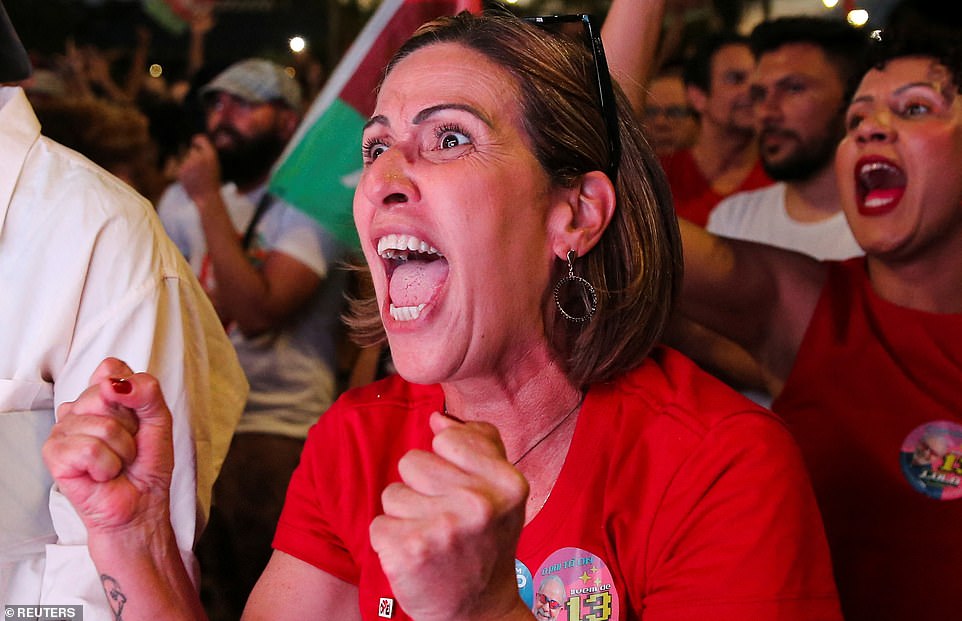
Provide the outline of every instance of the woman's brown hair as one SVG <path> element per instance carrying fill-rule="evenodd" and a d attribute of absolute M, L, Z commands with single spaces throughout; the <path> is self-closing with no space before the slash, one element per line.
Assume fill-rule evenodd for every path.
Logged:
<path fill-rule="evenodd" d="M 627 98 L 615 87 L 621 151 L 615 182 L 617 205 L 612 220 L 595 247 L 575 261 L 575 273 L 594 285 L 598 296 L 597 312 L 589 322 L 572 324 L 558 313 L 550 287 L 544 294 L 546 336 L 573 383 L 580 385 L 609 380 L 640 364 L 660 338 L 681 285 L 682 268 L 681 245 L 668 186 L 658 162 L 634 120 Z M 480 53 L 512 74 L 519 88 L 523 122 L 535 155 L 554 184 L 569 187 L 587 172 L 608 170 L 609 147 L 604 116 L 599 103 L 592 57 L 585 44 L 553 34 L 502 11 L 475 15 L 467 13 L 435 20 L 422 26 L 401 48 L 386 68 L 385 74 L 414 51 L 438 43 L 457 43 Z M 385 339 L 375 299 L 368 297 L 354 301 L 348 320 L 359 342 L 372 345 Z M 567 273 L 567 263 L 559 259 L 554 269 L 558 279 Z"/>

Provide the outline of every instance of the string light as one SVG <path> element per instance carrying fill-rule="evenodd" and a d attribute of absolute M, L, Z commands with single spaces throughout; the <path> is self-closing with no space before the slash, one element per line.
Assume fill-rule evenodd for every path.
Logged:
<path fill-rule="evenodd" d="M 306 41 L 303 37 L 299 36 L 293 36 L 289 41 L 289 46 L 292 52 L 299 53 L 303 51 L 306 47 Z"/>
<path fill-rule="evenodd" d="M 847 21 L 854 26 L 861 27 L 867 23 L 869 19 L 869 14 L 867 10 L 861 9 L 850 10 L 847 16 Z"/>

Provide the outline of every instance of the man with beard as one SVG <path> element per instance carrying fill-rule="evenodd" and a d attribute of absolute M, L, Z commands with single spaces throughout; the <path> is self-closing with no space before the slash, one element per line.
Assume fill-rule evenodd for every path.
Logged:
<path fill-rule="evenodd" d="M 685 66 L 683 75 L 689 102 L 700 118 L 700 129 L 693 147 L 677 151 L 661 158 L 672 192 L 677 215 L 704 227 L 709 214 L 722 199 L 733 193 L 763 187 L 773 183 L 759 163 L 749 86 L 754 60 L 746 39 L 734 33 L 723 33 L 706 38 Z M 640 72 L 631 73 L 629 64 L 620 72 L 624 75 L 645 75 Z M 623 62 L 616 56 L 615 71 Z"/>
<path fill-rule="evenodd" d="M 819 259 L 841 260 L 862 254 L 841 211 L 833 166 L 835 150 L 844 133 L 844 110 L 862 72 L 867 40 L 859 30 L 840 20 L 829 20 L 812 17 L 787 17 L 760 23 L 751 33 L 750 42 L 757 61 L 751 88 L 762 164 L 768 175 L 779 183 L 762 189 L 734 194 L 720 203 L 710 215 L 707 230 L 728 237 L 761 242 L 802 252 Z"/>
<path fill-rule="evenodd" d="M 248 594 L 271 554 L 271 541 L 289 481 L 309 428 L 335 397 L 334 350 L 346 274 L 335 266 L 346 251 L 317 222 L 266 192 L 271 168 L 299 124 L 302 101 L 298 84 L 280 66 L 260 58 L 236 62 L 199 90 L 206 110 L 206 133 L 195 136 L 179 173 L 179 182 L 167 189 L 157 210 L 168 232 L 197 273 L 230 336 L 251 385 L 248 401 L 214 492 L 214 506 L 210 526 L 198 549 L 206 580 L 204 586 L 212 612 L 238 619 Z"/>

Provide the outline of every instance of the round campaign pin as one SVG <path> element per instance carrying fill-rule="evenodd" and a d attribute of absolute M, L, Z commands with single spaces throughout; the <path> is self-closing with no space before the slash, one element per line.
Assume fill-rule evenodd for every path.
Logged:
<path fill-rule="evenodd" d="M 521 598 L 530 610 L 533 604 L 534 591 L 532 574 L 525 564 L 515 558 L 515 566 L 518 590 Z"/>
<path fill-rule="evenodd" d="M 952 500 L 962 496 L 962 425 L 949 421 L 933 421 L 916 427 L 903 441 L 900 458 L 903 474 L 914 489 L 930 497 L 942 500 Z"/>
<path fill-rule="evenodd" d="M 547 558 L 534 576 L 535 586 L 533 614 L 540 621 L 606 621 L 619 619 L 619 598 L 609 569 L 604 561 L 595 555 L 576 547 L 566 547 L 556 551 Z"/>

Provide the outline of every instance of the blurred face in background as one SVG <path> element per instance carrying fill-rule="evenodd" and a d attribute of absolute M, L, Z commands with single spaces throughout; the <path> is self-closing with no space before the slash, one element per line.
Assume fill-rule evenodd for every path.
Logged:
<path fill-rule="evenodd" d="M 747 44 L 735 43 L 724 45 L 717 50 L 712 58 L 710 76 L 710 92 L 706 93 L 695 87 L 689 87 L 688 92 L 689 99 L 701 117 L 703 123 L 709 122 L 728 131 L 754 133 L 755 129 L 750 89 L 750 81 L 755 65 L 754 58 Z"/>
<path fill-rule="evenodd" d="M 695 141 L 698 131 L 698 121 L 687 99 L 685 86 L 680 76 L 666 75 L 656 77 L 650 82 L 643 120 L 646 135 L 652 147 L 659 156 L 690 147 Z"/>
<path fill-rule="evenodd" d="M 809 43 L 790 43 L 761 55 L 754 74 L 751 90 L 759 138 L 759 153 L 768 176 L 780 181 L 806 180 L 831 164 L 838 144 L 844 134 L 845 86 L 842 77 L 819 47 Z"/>
<path fill-rule="evenodd" d="M 208 97 L 206 104 L 206 117 L 207 133 L 218 154 L 224 181 L 233 181 L 240 185 L 256 182 L 268 174 L 275 160 L 279 157 L 291 135 L 292 119 L 296 113 L 278 104 L 270 103 L 249 102 L 226 92 L 217 92 Z"/>

